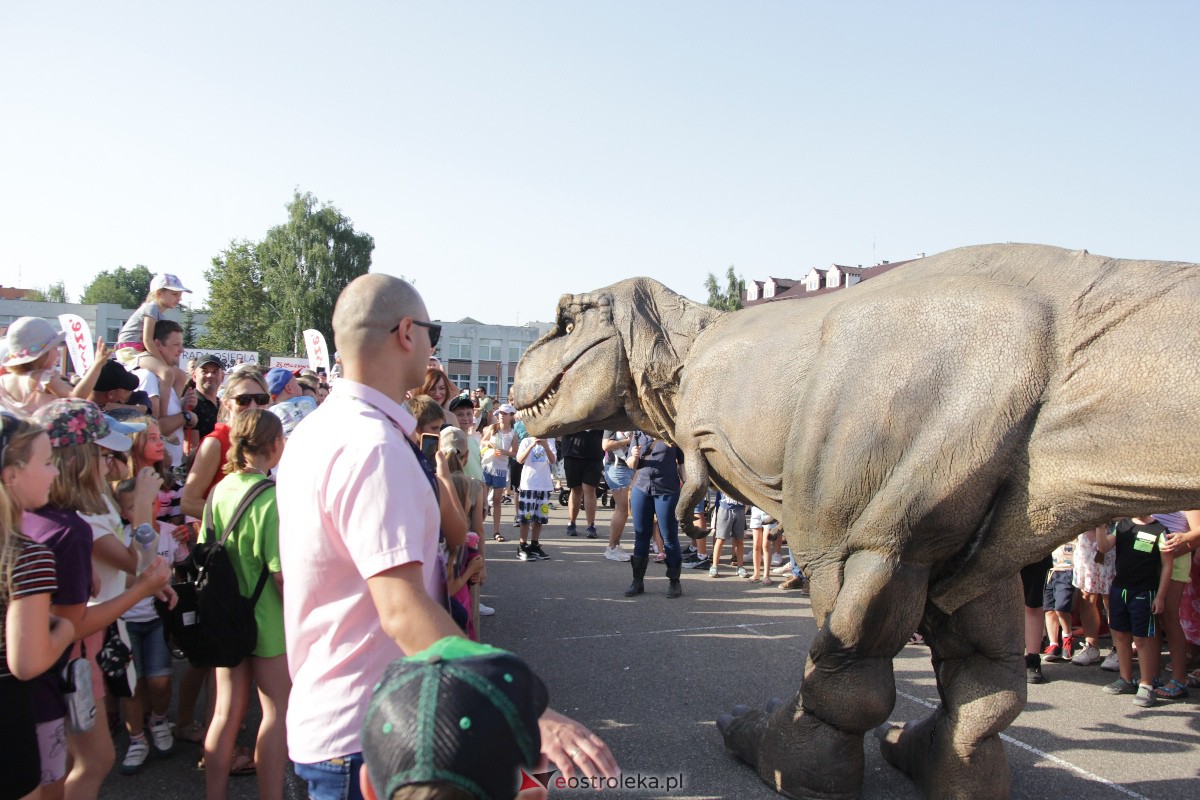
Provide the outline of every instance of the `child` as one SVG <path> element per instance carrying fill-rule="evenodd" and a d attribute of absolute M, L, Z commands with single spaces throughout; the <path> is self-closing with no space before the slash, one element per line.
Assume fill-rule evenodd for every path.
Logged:
<path fill-rule="evenodd" d="M 1085 666 L 1103 661 L 1101 668 L 1111 671 L 1119 671 L 1119 662 L 1115 647 L 1111 651 L 1108 657 L 1101 659 L 1098 642 L 1101 631 L 1101 603 L 1105 609 L 1104 619 L 1108 617 L 1109 593 L 1111 586 L 1115 553 L 1111 551 L 1102 554 L 1097 550 L 1096 535 L 1104 535 L 1106 528 L 1081 533 L 1077 538 L 1073 562 L 1073 586 L 1080 591 L 1079 611 L 1085 637 L 1084 646 L 1077 651 L 1071 660 L 1073 664 Z"/>
<path fill-rule="evenodd" d="M 134 774 L 141 770 L 150 752 L 150 746 L 145 736 L 144 709 L 148 705 L 150 710 L 149 725 L 155 748 L 161 755 L 169 755 L 173 746 L 173 736 L 167 714 L 171 698 L 172 665 L 170 652 L 163 634 L 163 623 L 156 611 L 151 598 L 144 598 L 122 616 L 129 637 L 138 683 L 133 696 L 121 699 L 121 708 L 129 738 L 129 744 L 126 756 L 119 768 L 121 774 Z M 139 512 L 138 479 L 130 478 L 118 483 L 115 492 L 124 528 L 126 545 L 133 548 L 134 520 L 158 517 L 160 501 L 157 497 L 148 503 L 152 510 Z M 159 521 L 155 552 L 170 564 L 176 564 L 187 558 L 188 548 L 173 536 L 175 526 Z"/>
<path fill-rule="evenodd" d="M 521 787 L 520 767 L 535 770 L 541 748 L 540 717 L 547 708 L 548 694 L 545 685 L 518 656 L 500 649 L 449 636 L 411 656 L 393 662 L 381 678 L 368 705 L 362 733 L 363 766 L 358 779 L 365 800 L 405 800 L 409 798 L 514 798 Z"/>
<path fill-rule="evenodd" d="M 771 545 L 772 537 L 777 537 L 778 523 L 774 518 L 758 507 L 752 506 L 750 516 L 749 527 L 752 533 L 752 557 L 753 573 L 750 577 L 751 582 L 759 582 L 763 585 L 771 585 Z"/>
<path fill-rule="evenodd" d="M 264 800 L 282 800 L 287 758 L 284 722 L 291 688 L 284 637 L 278 513 L 274 486 L 257 496 L 237 523 L 224 545 L 237 576 L 242 596 L 250 598 L 265 571 L 269 575 L 254 607 L 258 638 L 253 654 L 234 667 L 216 667 L 216 706 L 204 743 L 206 796 L 212 800 L 226 797 L 231 769 L 246 771 L 248 765 L 235 762 L 235 740 L 255 683 L 263 714 L 255 746 L 254 767 L 258 781 L 258 796 Z M 214 488 L 205 511 L 205 528 L 200 541 L 208 542 L 208 527 L 219 538 L 246 493 L 279 463 L 285 443 L 281 421 L 267 410 L 254 408 L 238 415 L 230 425 L 230 447 L 224 469 L 228 477 Z"/>
<path fill-rule="evenodd" d="M 1074 659 L 1074 640 L 1072 636 L 1071 613 L 1074 588 L 1072 581 L 1073 575 L 1075 544 L 1071 541 L 1059 546 L 1051 554 L 1052 564 L 1043 592 L 1043 608 L 1049 643 L 1043 652 L 1044 659 L 1050 662 Z"/>
<path fill-rule="evenodd" d="M 476 621 L 478 615 L 477 602 L 478 590 L 471 590 L 481 582 L 484 566 L 478 530 L 483 526 L 484 489 L 481 482 L 470 477 L 463 471 L 463 460 L 469 457 L 467 434 L 458 428 L 449 427 L 441 430 L 439 448 L 450 471 L 450 479 L 462 507 L 467 513 L 469 531 L 465 547 L 447 549 L 447 592 L 467 613 L 464 630 L 472 640 L 478 640 Z"/>
<path fill-rule="evenodd" d="M 554 487 L 551 467 L 556 461 L 553 439 L 527 437 L 520 442 L 516 459 L 522 466 L 517 510 L 520 528 L 517 558 L 524 561 L 548 560 L 549 556 L 540 548 L 539 539 L 542 526 L 548 522 L 549 500 Z M 532 523 L 532 537 L 530 540 L 530 527 Z"/>
<path fill-rule="evenodd" d="M 1098 537 L 1097 548 L 1104 553 L 1116 548 L 1115 572 L 1110 593 L 1110 627 L 1120 666 L 1120 677 L 1103 689 L 1110 694 L 1136 694 L 1134 701 L 1139 707 L 1149 707 L 1155 704 L 1154 690 L 1159 679 L 1161 635 L 1154 617 L 1163 612 L 1166 589 L 1171 577 L 1172 559 L 1160 553 L 1159 542 L 1167 528 L 1151 516 L 1120 520 Z M 1135 684 L 1132 679 L 1133 647 L 1135 643 L 1139 657 L 1140 683 Z"/>
<path fill-rule="evenodd" d="M 87 399 L 106 363 L 107 351 L 103 339 L 98 340 L 93 364 L 77 385 L 73 386 L 54 370 L 58 349 L 65 339 L 64 332 L 57 332 L 47 321 L 34 317 L 21 317 L 9 327 L 6 338 L 7 354 L 3 360 L 4 374 L 0 375 L 0 406 L 13 412 L 29 415 L 58 398 L 74 397 Z"/>
<path fill-rule="evenodd" d="M 112 739 L 105 725 L 95 725 L 88 731 L 68 730 L 61 678 L 62 669 L 70 658 L 80 657 L 85 647 L 89 658 L 100 652 L 106 628 L 140 599 L 157 594 L 168 600 L 170 572 L 165 562 L 158 558 L 135 579 L 133 586 L 114 597 L 91 606 L 88 602 L 94 587 L 92 558 L 94 538 L 91 526 L 78 514 L 106 514 L 105 497 L 110 491 L 101 474 L 101 447 L 117 451 L 128 450 L 132 443 L 126 436 L 111 430 L 99 407 L 89 401 L 58 399 L 39 410 L 35 419 L 46 427 L 50 437 L 51 457 L 58 473 L 51 486 L 48 503 L 23 517 L 23 528 L 29 537 L 48 546 L 55 554 L 58 589 L 51 599 L 56 613 L 71 621 L 80 644 L 63 653 L 54 667 L 36 679 L 34 691 L 38 724 L 42 777 L 48 796 L 62 796 L 65 787 L 68 796 L 95 797 L 115 758 Z M 98 703 L 106 694 L 99 669 L 93 670 L 93 694 Z M 67 755 L 59 744 L 65 738 L 73 763 L 67 776 Z"/>
<path fill-rule="evenodd" d="M 51 485 L 58 473 L 52 461 L 49 437 L 41 426 L 7 412 L 0 412 L 0 635 L 0 705 L 6 717 L 0 728 L 0 752 L 4 752 L 5 766 L 0 772 L 0 799 L 15 800 L 37 791 L 41 775 L 31 679 L 48 670 L 74 639 L 74 626 L 68 621 L 51 614 L 51 595 L 58 591 L 53 551 L 21 535 L 22 512 L 39 508 L 47 503 Z"/>
<path fill-rule="evenodd" d="M 715 543 L 712 564 L 709 570 L 710 577 L 719 577 L 719 565 L 724 545 L 727 540 L 732 540 L 733 560 L 736 567 L 736 576 L 742 578 L 748 577 L 744 564 L 744 534 L 746 526 L 745 505 L 720 493 L 716 506 L 714 527 Z"/>
<path fill-rule="evenodd" d="M 183 293 L 192 291 L 184 287 L 177 276 L 167 273 L 161 273 L 152 279 L 146 300 L 129 318 L 120 331 L 116 347 L 119 359 L 132 360 L 130 353 L 138 353 L 137 366 L 154 372 L 164 384 L 174 387 L 178 395 L 184 395 L 187 373 L 167 365 L 155 342 L 154 335 L 155 324 L 165 318 L 165 312 L 179 306 Z"/>

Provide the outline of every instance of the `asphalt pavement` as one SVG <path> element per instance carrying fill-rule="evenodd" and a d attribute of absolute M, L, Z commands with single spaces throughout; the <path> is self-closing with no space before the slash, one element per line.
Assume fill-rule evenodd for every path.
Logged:
<path fill-rule="evenodd" d="M 796 691 L 815 628 L 808 599 L 797 593 L 751 584 L 722 566 L 723 577 L 711 579 L 705 571 L 683 570 L 684 597 L 669 601 L 662 564 L 650 564 L 646 594 L 629 600 L 621 594 L 631 578 L 629 565 L 603 559 L 610 511 L 599 510 L 600 539 L 567 538 L 565 510 L 556 508 L 541 540 L 551 561 L 516 561 L 514 541 L 488 544 L 488 580 L 481 597 L 498 612 L 481 622 L 482 639 L 521 654 L 548 684 L 552 707 L 583 722 L 608 742 L 632 788 L 605 791 L 551 788 L 550 797 L 778 798 L 753 771 L 726 753 L 714 723 L 716 716 L 739 702 L 755 706 Z M 1099 690 L 1115 676 L 1098 668 L 1051 662 L 1042 668 L 1050 683 L 1029 687 L 1028 706 L 1006 734 L 1014 798 L 1085 797 L 1090 800 L 1200 798 L 1200 691 L 1184 702 L 1139 709 L 1128 696 L 1112 697 Z M 200 747 L 179 741 L 171 758 L 152 758 L 143 773 L 130 777 L 112 774 L 99 795 L 105 800 L 155 800 L 203 797 L 203 773 L 195 767 Z M 896 722 L 924 717 L 938 698 L 926 647 L 909 645 L 895 659 L 897 702 L 891 717 Z M 863 798 L 919 798 L 911 782 L 883 760 L 872 737 L 867 737 Z M 239 800 L 258 796 L 253 777 L 231 778 L 230 797 Z M 252 744 L 254 716 L 241 741 Z M 118 763 L 126 746 L 122 735 L 117 741 Z M 631 550 L 632 530 L 627 527 L 624 545 Z M 297 784 L 290 794 L 304 797 Z M 506 522 L 504 534 L 516 533 Z"/>

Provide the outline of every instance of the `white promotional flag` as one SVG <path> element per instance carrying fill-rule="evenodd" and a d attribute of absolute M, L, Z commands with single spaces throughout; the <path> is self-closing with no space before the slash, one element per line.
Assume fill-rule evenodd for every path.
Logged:
<path fill-rule="evenodd" d="M 303 332 L 310 366 L 315 370 L 322 369 L 328 374 L 330 367 L 327 348 L 324 336 L 319 330 L 309 329 Z"/>
<path fill-rule="evenodd" d="M 71 314 L 60 314 L 58 319 L 66 335 L 65 343 L 75 372 L 79 375 L 83 375 L 91 368 L 95 353 L 95 343 L 91 338 L 90 328 L 86 321 L 77 315 Z"/>

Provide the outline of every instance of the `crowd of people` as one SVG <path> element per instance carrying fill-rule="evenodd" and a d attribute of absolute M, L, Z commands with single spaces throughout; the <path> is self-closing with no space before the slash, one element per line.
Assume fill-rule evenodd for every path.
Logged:
<path fill-rule="evenodd" d="M 395 796 L 371 780 L 381 773 L 369 718 L 376 710 L 398 725 L 396 703 L 380 696 L 403 675 L 450 662 L 492 680 L 492 668 L 517 657 L 480 644 L 480 618 L 496 612 L 478 599 L 490 558 L 550 561 L 542 542 L 555 498 L 565 491 L 569 520 L 563 536 L 597 539 L 597 497 L 610 496 L 613 508 L 602 558 L 631 565 L 630 599 L 645 593 L 648 565 L 664 563 L 668 598 L 682 597 L 681 569 L 697 570 L 807 593 L 809 584 L 794 557 L 786 564 L 781 524 L 765 511 L 712 491 L 690 512 L 704 537 L 682 544 L 675 514 L 688 466 L 679 448 L 648 431 L 582 431 L 556 440 L 529 434 L 512 404 L 454 386 L 433 353 L 440 333 L 414 288 L 400 279 L 371 274 L 353 281 L 339 298 L 332 322 L 338 351 L 334 373 L 241 365 L 227 373 L 214 355 L 181 366 L 182 329 L 164 316 L 187 290 L 175 275 L 157 275 L 146 300 L 123 329 L 114 353 L 98 341 L 92 368 L 69 380 L 56 365 L 64 335 L 42 319 L 22 318 L 9 327 L 0 356 L 0 625 L 0 703 L 8 723 L 0 728 L 0 747 L 14 767 L 0 772 L 0 798 L 94 798 L 111 769 L 137 775 L 151 754 L 171 755 L 177 738 L 200 743 L 207 798 L 225 798 L 230 775 L 255 774 L 261 798 L 281 798 L 289 760 L 313 799 Z M 1190 557 L 1200 538 L 1200 511 L 1119 521 L 1084 534 L 1025 570 L 1027 679 L 1043 683 L 1043 659 L 1119 671 L 1106 692 L 1132 695 L 1139 706 L 1180 699 L 1198 684 L 1189 648 L 1200 642 L 1200 567 Z M 223 541 L 244 597 L 253 598 L 258 640 L 249 655 L 233 666 L 185 668 L 178 682 L 163 618 L 177 600 L 172 585 L 196 548 Z M 530 719 L 515 735 L 525 744 L 497 769 L 534 768 L 537 754 L 567 774 L 617 775 L 617 763 L 600 737 L 550 707 L 539 679 L 531 673 L 514 698 Z M 455 762 L 417 782 L 460 791 L 496 776 L 468 776 L 480 764 Z M 252 701 L 262 709 L 253 749 L 237 747 L 238 730 Z M 1170 650 L 1169 679 L 1161 681 L 1158 659 L 1164 633 Z M 1107 628 L 1114 646 L 1102 657 L 1099 642 Z M 123 730 L 127 743 L 118 760 L 114 735 Z M 632 521 L 632 549 L 621 545 Z"/>

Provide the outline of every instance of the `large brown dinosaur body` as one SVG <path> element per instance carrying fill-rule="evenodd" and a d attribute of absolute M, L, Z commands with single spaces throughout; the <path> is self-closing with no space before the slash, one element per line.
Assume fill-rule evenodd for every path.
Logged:
<path fill-rule="evenodd" d="M 793 552 L 810 578 L 818 630 L 797 696 L 764 712 L 740 708 L 718 720 L 726 745 L 778 790 L 795 797 L 857 797 L 861 786 L 863 734 L 884 724 L 896 700 L 891 659 L 919 627 L 931 646 L 942 705 L 922 722 L 877 731 L 886 758 L 912 776 L 930 797 L 1006 797 L 1010 781 L 1000 734 L 1020 712 L 1025 699 L 1018 572 L 1082 530 L 1117 516 L 1200 507 L 1200 324 L 1200 267 L 1185 263 L 1119 260 L 1036 245 L 991 245 L 955 250 L 926 258 L 842 291 L 724 314 L 691 302 L 644 278 L 559 301 L 558 326 L 531 347 L 518 366 L 514 399 L 531 434 L 554 435 L 585 428 L 637 426 L 658 433 L 684 449 L 688 470 L 679 505 L 682 529 L 692 532 L 690 511 L 708 482 L 779 517 Z"/>

